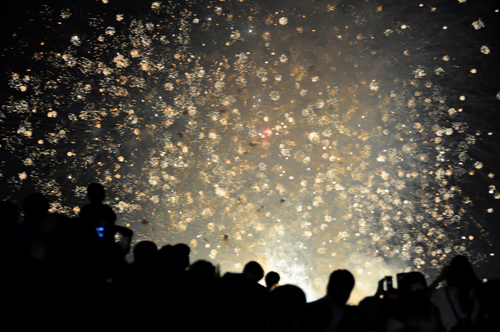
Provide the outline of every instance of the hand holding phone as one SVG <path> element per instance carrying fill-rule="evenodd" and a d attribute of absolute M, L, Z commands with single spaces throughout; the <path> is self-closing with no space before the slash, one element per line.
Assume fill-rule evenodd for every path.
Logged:
<path fill-rule="evenodd" d="M 393 280 L 392 276 L 386 276 L 385 278 L 386 286 L 386 290 L 392 290 L 393 288 Z"/>

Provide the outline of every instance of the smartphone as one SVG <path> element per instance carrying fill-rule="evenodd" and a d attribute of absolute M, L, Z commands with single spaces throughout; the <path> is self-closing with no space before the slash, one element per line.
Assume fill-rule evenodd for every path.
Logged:
<path fill-rule="evenodd" d="M 393 289 L 393 280 L 392 276 L 387 276 L 385 277 L 386 285 L 386 290 L 390 290 Z"/>
<path fill-rule="evenodd" d="M 96 230 L 98 237 L 102 237 L 100 238 L 104 237 L 104 227 L 97 227 Z"/>

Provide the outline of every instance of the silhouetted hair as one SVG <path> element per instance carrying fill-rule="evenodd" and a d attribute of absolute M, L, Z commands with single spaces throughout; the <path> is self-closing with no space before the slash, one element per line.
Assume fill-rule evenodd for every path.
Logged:
<path fill-rule="evenodd" d="M 172 249 L 173 256 L 175 263 L 175 265 L 179 267 L 179 268 L 186 269 L 188 268 L 190 264 L 189 257 L 191 251 L 188 245 L 187 245 L 183 243 L 179 243 L 175 245 L 174 245 Z"/>
<path fill-rule="evenodd" d="M 39 193 L 34 193 L 29 195 L 24 199 L 23 203 L 23 207 L 24 215 L 30 217 L 39 218 L 43 218 L 47 214 L 50 207 L 49 201 L 43 194 Z"/>
<path fill-rule="evenodd" d="M 93 202 L 101 202 L 104 200 L 105 196 L 105 190 L 103 186 L 101 184 L 97 183 L 91 183 L 87 188 L 87 195 L 90 201 Z"/>
<path fill-rule="evenodd" d="M 306 305 L 306 298 L 305 294 L 302 289 L 297 286 L 288 284 L 276 288 L 275 290 L 269 293 L 269 303 L 274 315 L 280 316 L 281 318 L 285 318 L 290 319 L 290 317 L 297 317 L 302 311 Z"/>
<path fill-rule="evenodd" d="M 452 260 L 449 265 L 446 277 L 447 283 L 449 285 L 453 285 L 459 287 L 466 287 L 471 288 L 480 284 L 480 280 L 476 276 L 472 266 L 467 257 L 460 255 L 456 255 Z"/>
<path fill-rule="evenodd" d="M 251 261 L 246 264 L 244 268 L 243 273 L 247 278 L 256 282 L 260 281 L 264 276 L 264 271 L 260 264 L 254 261 Z"/>
<path fill-rule="evenodd" d="M 144 240 L 136 244 L 133 251 L 134 259 L 137 262 L 147 261 L 151 261 L 156 255 L 158 249 L 155 243 L 151 241 Z"/>
<path fill-rule="evenodd" d="M 336 270 L 331 273 L 327 287 L 327 294 L 341 304 L 345 304 L 348 300 L 351 292 L 355 284 L 355 280 L 353 275 L 347 270 Z"/>
<path fill-rule="evenodd" d="M 423 293 L 427 291 L 427 283 L 424 275 L 420 272 L 414 271 L 415 272 L 410 272 L 405 275 L 404 282 L 400 286 L 398 283 L 398 288 L 399 294 L 403 296 L 408 295 L 419 293 Z"/>
<path fill-rule="evenodd" d="M 215 266 L 211 263 L 205 260 L 198 260 L 190 266 L 188 271 L 192 281 L 200 281 L 198 280 L 211 281 L 216 278 L 216 270 Z"/>
<path fill-rule="evenodd" d="M 267 273 L 265 279 L 266 286 L 269 288 L 278 283 L 280 279 L 280 275 L 277 272 L 271 271 Z"/>
<path fill-rule="evenodd" d="M 1 218 L 2 220 L 6 220 L 9 222 L 16 222 L 19 212 L 17 206 L 11 202 L 7 200 L 0 202 L 0 210 L 2 214 Z"/>

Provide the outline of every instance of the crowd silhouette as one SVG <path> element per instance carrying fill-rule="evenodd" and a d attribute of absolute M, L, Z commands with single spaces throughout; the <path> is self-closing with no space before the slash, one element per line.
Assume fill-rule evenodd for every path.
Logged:
<path fill-rule="evenodd" d="M 355 277 L 346 269 L 337 269 L 331 273 L 324 297 L 314 302 L 307 303 L 305 294 L 298 285 L 280 285 L 279 270 L 266 273 L 257 261 L 246 262 L 242 272 L 221 274 L 218 267 L 205 260 L 190 262 L 190 248 L 185 244 L 166 245 L 160 248 L 152 241 L 140 241 L 132 248 L 133 262 L 129 264 L 125 258 L 131 249 L 133 233 L 130 229 L 115 225 L 116 216 L 110 206 L 104 204 L 105 191 L 102 185 L 94 183 L 88 186 L 88 198 L 90 202 L 82 207 L 79 217 L 73 218 L 49 213 L 50 202 L 40 193 L 30 194 L 22 203 L 22 214 L 15 205 L 7 201 L 0 202 L 2 238 L 4 303 L 5 330 L 22 331 L 42 330 L 53 331 L 209 331 L 317 332 L 324 331 L 424 332 L 500 331 L 499 299 L 500 293 L 500 280 L 481 282 L 475 274 L 472 266 L 465 256 L 455 256 L 436 279 L 429 285 L 421 272 L 400 273 L 397 277 L 397 289 L 392 286 L 392 279 L 387 277 L 379 281 L 376 294 L 365 298 L 356 306 L 347 304 L 355 283 Z M 266 286 L 259 284 L 264 277 Z"/>

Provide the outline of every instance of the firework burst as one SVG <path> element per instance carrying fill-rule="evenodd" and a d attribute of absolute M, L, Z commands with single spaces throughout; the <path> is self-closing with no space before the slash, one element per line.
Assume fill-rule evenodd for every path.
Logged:
<path fill-rule="evenodd" d="M 336 267 L 352 268 L 365 292 L 376 286 L 374 278 L 403 269 L 420 269 L 431 274 L 453 255 L 470 250 L 473 238 L 487 239 L 481 219 L 470 206 L 475 199 L 470 190 L 475 175 L 488 180 L 484 193 L 499 199 L 489 154 L 498 151 L 477 111 L 494 119 L 493 105 L 497 91 L 483 86 L 488 82 L 485 65 L 498 45 L 488 44 L 488 19 L 496 14 L 492 8 L 482 8 L 489 16 L 480 17 L 460 7 L 472 3 L 438 7 L 386 1 L 352 3 L 302 2 L 294 6 L 241 1 L 151 2 L 148 8 L 122 6 L 105 1 L 84 9 L 77 4 L 67 7 L 39 6 L 25 14 L 40 31 L 34 36 L 26 36 L 27 28 L 17 30 L 12 39 L 19 49 L 7 51 L 17 64 L 9 68 L 8 93 L 2 108 L 2 181 L 5 195 L 14 197 L 32 187 L 51 197 L 53 211 L 77 215 L 88 183 L 98 180 L 108 189 L 109 202 L 119 214 L 119 222 L 134 229 L 137 241 L 149 237 L 160 244 L 182 242 L 190 244 L 195 257 L 221 261 L 224 270 L 238 270 L 249 259 L 259 260 L 269 268 L 283 271 L 288 280 L 321 294 L 328 274 Z M 477 141 L 490 142 L 486 150 Z"/>

